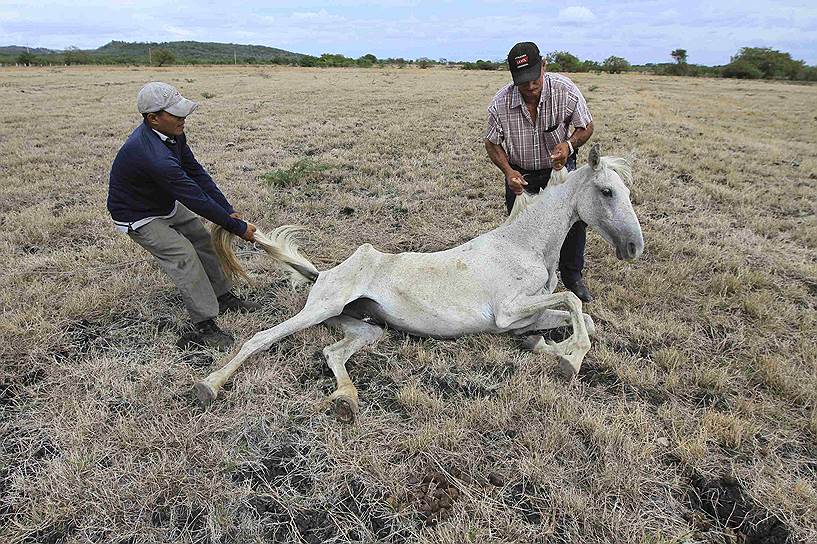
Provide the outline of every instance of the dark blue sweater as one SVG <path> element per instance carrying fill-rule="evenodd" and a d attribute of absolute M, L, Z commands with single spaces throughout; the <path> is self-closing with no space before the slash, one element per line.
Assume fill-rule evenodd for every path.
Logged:
<path fill-rule="evenodd" d="M 186 135 L 177 136 L 175 145 L 163 140 L 146 123 L 142 123 L 132 133 L 117 154 L 111 169 L 107 207 L 114 221 L 121 223 L 132 223 L 148 217 L 169 215 L 172 211 L 177 200 L 194 212 L 240 236 L 246 231 L 247 224 L 243 221 L 229 216 L 235 211 L 205 169 L 197 162 L 186 141 Z"/>

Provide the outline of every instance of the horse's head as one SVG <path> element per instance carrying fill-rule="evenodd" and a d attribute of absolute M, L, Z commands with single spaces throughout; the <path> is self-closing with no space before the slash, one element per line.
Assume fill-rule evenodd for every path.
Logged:
<path fill-rule="evenodd" d="M 641 255 L 644 245 L 641 228 L 629 198 L 630 191 L 623 181 L 631 179 L 631 171 L 629 165 L 625 159 L 599 156 L 598 148 L 595 144 L 591 149 L 588 166 L 579 170 L 575 174 L 583 174 L 577 208 L 580 218 L 599 232 L 616 250 L 616 256 L 620 259 L 634 260 Z"/>

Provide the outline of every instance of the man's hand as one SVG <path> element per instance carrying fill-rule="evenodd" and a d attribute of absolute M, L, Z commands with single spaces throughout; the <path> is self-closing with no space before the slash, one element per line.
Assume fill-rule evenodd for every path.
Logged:
<path fill-rule="evenodd" d="M 561 142 L 555 146 L 553 152 L 550 157 L 554 169 L 559 170 L 564 167 L 569 155 L 569 145 L 565 142 Z"/>
<path fill-rule="evenodd" d="M 254 241 L 254 236 L 257 229 L 255 225 L 251 223 L 247 223 L 247 227 L 244 234 L 241 236 L 244 240 L 252 242 Z"/>
<path fill-rule="evenodd" d="M 524 191 L 524 187 L 528 183 L 524 180 L 524 176 L 515 170 L 511 170 L 506 176 L 506 181 L 511 190 L 517 195 L 521 195 Z"/>

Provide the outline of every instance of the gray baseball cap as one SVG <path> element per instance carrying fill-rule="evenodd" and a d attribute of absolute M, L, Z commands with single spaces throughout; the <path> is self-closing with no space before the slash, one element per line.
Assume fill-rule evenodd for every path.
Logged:
<path fill-rule="evenodd" d="M 143 86 L 140 90 L 137 96 L 137 109 L 141 114 L 156 112 L 163 110 L 178 117 L 187 117 L 198 107 L 198 103 L 184 98 L 174 86 L 160 82 L 150 82 Z"/>

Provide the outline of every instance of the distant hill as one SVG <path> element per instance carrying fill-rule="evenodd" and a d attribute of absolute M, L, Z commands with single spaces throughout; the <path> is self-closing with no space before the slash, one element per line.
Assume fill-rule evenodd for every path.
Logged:
<path fill-rule="evenodd" d="M 249 59 L 261 62 L 282 58 L 296 61 L 305 55 L 276 48 L 258 45 L 249 45 L 226 43 L 188 41 L 168 42 L 134 42 L 112 41 L 96 49 L 87 52 L 93 56 L 102 56 L 114 59 L 124 58 L 147 59 L 148 55 L 148 49 L 165 49 L 171 52 L 176 57 L 176 61 L 181 63 L 192 62 L 232 62 L 236 60 L 240 62 L 245 62 Z"/>
<path fill-rule="evenodd" d="M 61 53 L 61 51 L 53 50 L 45 48 L 31 48 L 24 46 L 11 45 L 9 46 L 0 46 L 0 55 L 18 55 L 27 51 L 33 54 L 38 55 Z"/>
<path fill-rule="evenodd" d="M 84 62 L 97 63 L 122 63 L 147 64 L 149 57 L 149 50 L 153 52 L 159 49 L 169 50 L 173 55 L 176 63 L 186 64 L 193 63 L 246 63 L 278 61 L 283 62 L 297 62 L 306 55 L 268 46 L 209 42 L 184 41 L 172 42 L 134 42 L 112 41 L 96 49 L 81 50 L 77 49 L 70 51 L 71 55 L 83 57 Z M 28 52 L 50 62 L 52 57 L 55 64 L 65 58 L 66 51 L 12 45 L 0 48 L 0 62 L 12 62 L 22 53 Z"/>

